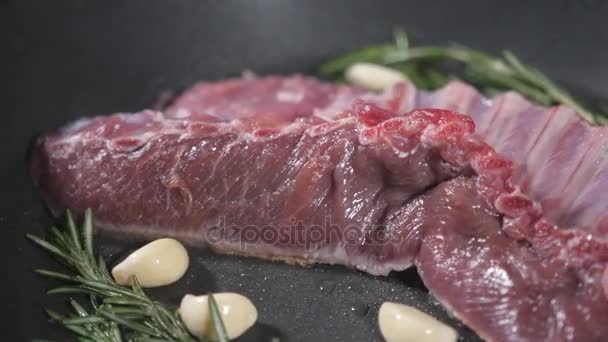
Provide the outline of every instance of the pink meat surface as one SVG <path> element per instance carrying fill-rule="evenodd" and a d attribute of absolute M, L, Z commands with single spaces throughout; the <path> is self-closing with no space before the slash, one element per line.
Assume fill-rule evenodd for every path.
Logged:
<path fill-rule="evenodd" d="M 379 275 L 416 266 L 425 284 L 446 307 L 485 339 L 528 341 L 602 340 L 608 338 L 608 246 L 606 242 L 605 195 L 607 177 L 605 128 L 590 127 L 565 108 L 540 108 L 510 93 L 489 101 L 463 83 L 453 83 L 434 93 L 419 92 L 410 84 L 401 84 L 383 94 L 371 94 L 347 86 L 336 87 L 300 76 L 285 78 L 273 77 L 199 84 L 182 95 L 163 113 L 150 111 L 85 119 L 39 139 L 32 155 L 32 175 L 55 213 L 68 207 L 81 214 L 87 207 L 94 210 L 98 225 L 105 230 L 152 236 L 174 236 L 194 244 L 204 244 L 222 252 L 305 263 L 317 262 L 346 265 Z M 414 109 L 422 106 L 448 109 Z M 471 118 L 453 111 L 470 112 Z M 279 95 L 287 88 L 292 96 Z"/>
<path fill-rule="evenodd" d="M 240 119 L 244 120 L 261 115 L 277 118 L 283 123 L 298 117 L 309 117 L 313 115 L 324 120 L 332 120 L 349 109 L 358 98 L 396 113 L 406 113 L 417 108 L 436 108 L 465 113 L 475 120 L 476 134 L 504 157 L 514 162 L 515 174 L 512 181 L 540 205 L 547 219 L 561 227 L 577 227 L 588 231 L 601 238 L 607 238 L 608 232 L 608 127 L 595 127 L 588 124 L 573 111 L 565 106 L 545 107 L 532 104 L 517 93 L 508 92 L 491 100 L 484 98 L 475 88 L 455 80 L 436 92 L 419 91 L 411 83 L 402 83 L 382 94 L 366 93 L 359 88 L 330 85 L 297 75 L 288 78 L 274 77 L 197 84 L 178 98 L 167 110 L 169 117 L 176 117 L 175 113 L 194 113 L 194 117 L 203 113 L 212 112 L 220 120 Z M 306 94 L 296 97 L 302 101 L 293 104 L 280 95 L 288 89 L 293 93 Z M 218 89 L 231 89 L 230 95 L 218 95 Z M 260 111 L 256 106 L 261 101 L 265 111 Z M 223 116 L 217 113 L 230 113 Z"/>

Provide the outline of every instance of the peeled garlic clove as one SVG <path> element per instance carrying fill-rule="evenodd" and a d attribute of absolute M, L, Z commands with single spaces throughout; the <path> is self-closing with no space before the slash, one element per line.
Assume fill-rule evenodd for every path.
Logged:
<path fill-rule="evenodd" d="M 407 341 L 428 342 L 450 342 L 457 341 L 458 335 L 454 329 L 434 318 L 412 307 L 401 304 L 389 302 L 384 302 L 380 308 L 379 313 L 379 324 L 380 330 L 384 338 L 388 342 Z"/>
<path fill-rule="evenodd" d="M 188 268 L 189 263 L 189 259 L 187 251 L 181 243 L 173 239 L 167 238 L 163 238 L 151 242 L 140 248 L 131 254 L 119 264 L 112 269 L 112 274 L 116 282 L 121 285 L 132 285 L 132 279 L 134 275 L 142 287 L 157 287 L 173 283 L 182 277 Z"/>
<path fill-rule="evenodd" d="M 218 293 L 213 295 L 216 302 L 224 324 L 228 336 L 231 340 L 241 335 L 255 323 L 257 319 L 257 310 L 252 302 L 246 297 L 237 293 Z M 179 314 L 187 329 L 194 335 L 200 338 L 205 337 L 210 337 L 213 331 L 209 310 L 207 295 L 196 296 L 187 294 L 182 299 L 179 309 Z"/>
<path fill-rule="evenodd" d="M 396 70 L 372 63 L 363 63 L 356 63 L 348 67 L 345 73 L 346 80 L 354 84 L 368 89 L 380 91 L 390 88 L 393 85 L 406 79 L 403 74 Z"/>

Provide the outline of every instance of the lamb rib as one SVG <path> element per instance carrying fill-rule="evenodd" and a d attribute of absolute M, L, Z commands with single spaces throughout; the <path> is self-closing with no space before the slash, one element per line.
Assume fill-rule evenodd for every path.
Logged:
<path fill-rule="evenodd" d="M 32 156 L 32 175 L 56 214 L 68 207 L 78 213 L 92 207 L 100 229 L 152 236 L 175 236 L 192 244 L 204 244 L 222 252 L 307 263 L 314 262 L 348 265 L 377 275 L 416 266 L 425 284 L 448 309 L 487 340 L 601 340 L 608 337 L 608 243 L 588 230 L 551 224 L 559 215 L 545 217 L 543 198 L 530 199 L 524 193 L 539 182 L 524 166 L 507 160 L 474 134 L 475 124 L 471 118 L 448 110 L 420 109 L 398 115 L 418 103 L 451 107 L 446 92 L 458 91 L 463 100 L 458 104 L 480 111 L 493 111 L 497 121 L 502 111 L 480 97 L 461 95 L 470 89 L 455 83 L 436 93 L 417 93 L 411 85 L 403 84 L 382 95 L 368 94 L 356 88 L 323 86 L 329 97 L 315 96 L 314 81 L 297 76 L 285 79 L 276 77 L 202 85 L 183 95 L 164 113 L 148 111 L 85 119 L 39 139 Z M 188 102 L 183 99 L 203 98 L 209 88 L 214 94 L 202 101 Z M 583 220 L 572 213 L 566 222 L 592 222 Z M 557 132 L 551 123 L 544 123 L 543 132 Z M 496 141 L 512 141 L 503 134 L 496 134 Z M 489 139 L 492 129 L 486 128 L 482 134 Z M 259 93 L 255 92 L 258 83 L 265 85 Z M 475 113 L 477 121 L 488 118 Z M 540 140 L 553 141 L 541 134 Z"/>

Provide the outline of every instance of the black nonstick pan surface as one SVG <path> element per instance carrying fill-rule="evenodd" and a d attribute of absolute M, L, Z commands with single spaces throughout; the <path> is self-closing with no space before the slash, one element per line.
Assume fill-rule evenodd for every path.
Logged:
<path fill-rule="evenodd" d="M 26 163 L 28 146 L 36 135 L 79 117 L 153 107 L 162 92 L 182 89 L 198 80 L 237 76 L 246 68 L 261 74 L 273 73 L 314 72 L 314 66 L 329 57 L 364 45 L 390 40 L 393 27 L 402 26 L 418 44 L 457 42 L 495 53 L 507 48 L 576 92 L 596 98 L 608 98 L 608 3 L 598 0 L 506 1 L 287 1 L 283 0 L 237 1 L 173 1 L 151 0 L 121 1 L 44 1 L 0 0 L 1 46 L 0 55 L 2 122 L 0 126 L 1 171 L 0 226 L 4 233 L 0 240 L 3 253 L 3 334 L 1 340 L 18 341 L 41 337 L 63 342 L 73 338 L 61 328 L 48 323 L 42 308 L 66 309 L 66 298 L 45 295 L 44 291 L 55 284 L 31 273 L 34 268 L 59 266 L 24 238 L 25 233 L 43 234 L 53 222 L 30 181 Z M 238 291 L 250 297 L 259 309 L 259 323 L 239 340 L 244 341 L 267 341 L 276 336 L 282 341 L 381 341 L 377 326 L 377 309 L 384 300 L 398 301 L 415 306 L 458 328 L 462 340 L 477 341 L 476 335 L 450 317 L 428 293 L 413 269 L 381 278 L 336 266 L 297 267 L 254 259 L 216 255 L 199 249 L 191 249 L 191 266 L 186 277 L 174 285 L 150 291 L 153 296 L 176 305 L 185 292 Z M 111 264 L 141 243 L 99 239 L 96 245 Z"/>

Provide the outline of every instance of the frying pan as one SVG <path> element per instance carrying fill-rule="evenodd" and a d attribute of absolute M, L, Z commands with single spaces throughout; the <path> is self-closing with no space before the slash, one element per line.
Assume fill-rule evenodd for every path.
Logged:
<path fill-rule="evenodd" d="M 152 108 L 161 92 L 182 89 L 200 79 L 218 79 L 238 75 L 246 68 L 262 74 L 271 73 L 314 72 L 314 66 L 329 56 L 368 44 L 387 41 L 395 25 L 402 26 L 418 43 L 441 44 L 453 41 L 495 53 L 506 47 L 572 89 L 591 96 L 608 98 L 608 30 L 604 19 L 608 16 L 608 3 L 599 0 L 501 1 L 280 1 L 165 1 L 157 0 L 117 1 L 5 1 L 0 2 L 2 30 L 2 73 L 1 175 L 0 224 L 5 235 L 1 238 L 5 276 L 3 282 L 5 341 L 45 338 L 61 341 L 71 338 L 62 328 L 47 323 L 42 307 L 66 309 L 65 298 L 44 295 L 44 291 L 55 284 L 31 273 L 34 268 L 59 266 L 25 240 L 24 233 L 43 234 L 53 222 L 31 184 L 26 165 L 27 148 L 35 135 L 82 116 Z M 192 264 L 186 277 L 177 284 L 150 291 L 150 295 L 176 305 L 185 292 L 238 291 L 252 298 L 259 310 L 259 323 L 242 337 L 241 341 L 266 341 L 278 336 L 283 341 L 372 341 L 381 339 L 377 326 L 377 309 L 383 301 L 391 300 L 413 305 L 456 327 L 465 341 L 477 341 L 476 335 L 447 314 L 426 290 L 413 269 L 381 278 L 336 266 L 295 267 L 261 260 L 216 255 L 199 249 L 191 249 Z M 106 238 L 96 242 L 109 263 L 116 262 L 141 242 L 114 241 Z"/>

